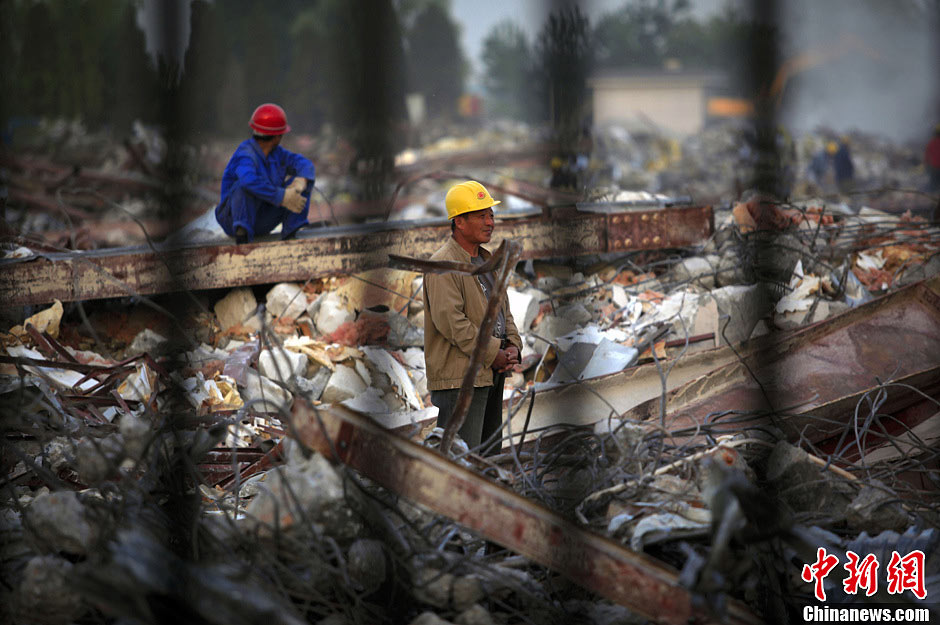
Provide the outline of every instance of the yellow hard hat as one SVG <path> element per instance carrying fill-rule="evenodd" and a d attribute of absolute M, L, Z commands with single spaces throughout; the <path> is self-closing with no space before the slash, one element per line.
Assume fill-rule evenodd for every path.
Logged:
<path fill-rule="evenodd" d="M 838 150 L 838 146 L 836 142 L 832 141 L 831 141 L 827 143 L 826 149 L 827 153 L 831 154 L 835 154 Z"/>
<path fill-rule="evenodd" d="M 475 181 L 465 181 L 452 186 L 445 196 L 445 203 L 448 219 L 452 219 L 457 216 L 466 213 L 485 209 L 499 204 L 502 202 L 494 200 L 483 185 Z"/>

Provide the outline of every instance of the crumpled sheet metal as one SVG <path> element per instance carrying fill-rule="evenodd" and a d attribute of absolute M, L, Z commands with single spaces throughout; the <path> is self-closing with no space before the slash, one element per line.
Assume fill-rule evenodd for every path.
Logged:
<path fill-rule="evenodd" d="M 844 427 L 846 415 L 852 415 L 859 398 L 884 382 L 893 381 L 919 388 L 929 394 L 940 391 L 940 281 L 940 277 L 921 282 L 779 339 L 769 335 L 758 340 L 763 347 L 738 362 L 732 362 L 670 392 L 667 397 L 664 426 L 669 430 L 694 429 L 707 421 L 720 431 L 737 432 L 747 425 L 766 423 L 769 419 L 793 438 L 803 435 L 812 441 L 822 440 Z M 895 386 L 881 412 L 901 409 L 920 398 L 914 391 Z M 660 419 L 660 400 L 655 397 L 621 416 L 631 419 Z M 751 418 L 724 423 L 716 416 L 736 411 L 756 414 Z"/>

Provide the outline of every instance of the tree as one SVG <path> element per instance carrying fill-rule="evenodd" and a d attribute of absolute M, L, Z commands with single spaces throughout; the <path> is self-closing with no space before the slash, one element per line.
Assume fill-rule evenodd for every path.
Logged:
<path fill-rule="evenodd" d="M 552 125 L 556 140 L 563 151 L 575 151 L 587 113 L 587 78 L 592 66 L 592 46 L 588 20 L 576 6 L 555 12 L 549 15 L 538 37 L 536 45 L 537 73 L 546 117 Z"/>
<path fill-rule="evenodd" d="M 485 71 L 484 85 L 488 93 L 489 108 L 494 113 L 516 119 L 525 120 L 531 117 L 529 97 L 532 82 L 533 64 L 531 47 L 523 30 L 511 20 L 506 20 L 493 27 L 484 40 L 483 60 Z"/>
<path fill-rule="evenodd" d="M 688 0 L 639 0 L 634 0 L 621 8 L 600 18 L 594 31 L 596 46 L 596 63 L 603 68 L 661 68 L 664 60 L 670 56 L 670 36 L 678 21 L 690 9 Z"/>
<path fill-rule="evenodd" d="M 410 83 L 416 91 L 424 95 L 429 115 L 449 117 L 454 113 L 458 99 L 463 92 L 465 69 L 465 61 L 458 42 L 458 30 L 447 11 L 439 3 L 431 3 L 417 17 L 408 38 L 408 52 Z"/>
<path fill-rule="evenodd" d="M 219 99 L 226 82 L 231 78 L 220 70 L 225 69 L 228 58 L 228 46 L 217 8 L 204 0 L 197 0 L 191 4 L 191 33 L 188 47 L 185 56 L 180 91 L 187 133 L 213 132 L 219 130 Z"/>
<path fill-rule="evenodd" d="M 26 14 L 25 31 L 18 70 L 19 78 L 19 92 L 18 105 L 13 105 L 23 114 L 40 116 L 57 114 L 60 110 L 59 81 L 59 63 L 61 55 L 51 8 L 47 3 L 37 2 L 31 4 Z"/>

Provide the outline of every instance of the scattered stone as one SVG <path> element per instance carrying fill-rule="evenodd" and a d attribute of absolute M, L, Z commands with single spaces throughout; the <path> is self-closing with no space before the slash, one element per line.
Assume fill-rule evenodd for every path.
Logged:
<path fill-rule="evenodd" d="M 258 358 L 258 371 L 264 376 L 273 380 L 280 380 L 285 381 L 294 376 L 303 376 L 306 372 L 308 358 L 303 354 L 290 350 L 277 348 L 272 350 L 268 349 L 261 351 Z"/>
<path fill-rule="evenodd" d="M 308 302 L 305 294 L 299 285 L 292 283 L 278 283 L 266 294 L 266 310 L 275 317 L 283 317 L 294 320 L 306 312 Z"/>
<path fill-rule="evenodd" d="M 79 500 L 77 493 L 70 491 L 56 491 L 37 496 L 25 511 L 23 521 L 26 538 L 39 553 L 53 553 L 64 552 L 77 555 L 87 555 L 97 536 L 93 526 L 87 520 L 84 506 Z"/>
<path fill-rule="evenodd" d="M 452 623 L 443 619 L 433 612 L 427 611 L 421 614 L 409 623 L 409 625 L 453 625 Z"/>
<path fill-rule="evenodd" d="M 335 370 L 330 377 L 321 395 L 321 401 L 328 403 L 339 403 L 346 399 L 350 399 L 360 394 L 367 388 L 361 377 L 356 373 L 354 369 L 345 365 L 337 365 Z"/>
<path fill-rule="evenodd" d="M 734 285 L 745 284 L 747 280 L 742 260 L 735 250 L 728 250 L 722 254 L 717 264 L 716 281 L 717 286 L 722 287 Z"/>
<path fill-rule="evenodd" d="M 484 607 L 479 604 L 475 604 L 463 611 L 456 617 L 455 621 L 456 625 L 494 625 L 494 621 L 492 616 Z"/>
<path fill-rule="evenodd" d="M 851 502 L 846 511 L 846 518 L 849 525 L 858 530 L 875 534 L 890 530 L 902 531 L 911 524 L 908 516 L 897 501 L 897 495 L 879 482 L 873 482 L 871 486 L 866 484 Z"/>
<path fill-rule="evenodd" d="M 328 383 L 332 373 L 328 368 L 320 366 L 311 378 L 299 376 L 292 378 L 292 381 L 308 400 L 312 401 L 320 399 Z"/>
<path fill-rule="evenodd" d="M 452 599 L 454 609 L 461 611 L 470 609 L 473 605 L 485 598 L 485 594 L 482 583 L 479 577 L 471 575 L 457 577 L 453 580 L 452 591 Z"/>
<path fill-rule="evenodd" d="M 169 345 L 169 340 L 148 328 L 144 328 L 132 341 L 125 351 L 126 356 L 132 356 L 147 353 L 153 356 L 165 354 Z"/>
<path fill-rule="evenodd" d="M 247 369 L 245 383 L 241 392 L 241 398 L 252 411 L 263 412 L 279 412 L 280 410 L 289 411 L 293 401 L 292 395 L 287 391 L 270 379 L 261 375 L 253 369 Z"/>
<path fill-rule="evenodd" d="M 372 539 L 357 539 L 349 548 L 347 555 L 347 564 L 349 575 L 358 586 L 360 591 L 366 594 L 370 594 L 379 588 L 386 579 L 387 564 L 383 545 L 380 541 Z"/>
<path fill-rule="evenodd" d="M 413 581 L 414 585 L 413 594 L 418 601 L 442 609 L 447 609 L 450 604 L 451 591 L 454 580 L 454 575 L 426 565 L 416 571 Z"/>
<path fill-rule="evenodd" d="M 532 348 L 542 356 L 550 345 L 546 341 L 556 342 L 558 338 L 567 334 L 577 329 L 577 326 L 568 319 L 554 315 L 545 315 L 533 332 L 542 339 L 536 339 Z"/>
<path fill-rule="evenodd" d="M 251 288 L 240 288 L 231 291 L 214 305 L 214 311 L 219 322 L 220 327 L 223 332 L 237 325 L 241 325 L 251 332 L 261 331 L 261 322 L 256 313 L 258 304 Z"/>
<path fill-rule="evenodd" d="M 44 465 L 55 473 L 68 466 L 72 463 L 75 451 L 75 445 L 72 439 L 65 437 L 56 437 L 51 440 L 43 447 Z"/>
<path fill-rule="evenodd" d="M 116 472 L 125 453 L 123 441 L 119 435 L 111 435 L 101 438 L 86 438 L 79 441 L 75 449 L 75 468 L 81 480 L 88 484 L 93 484 L 113 476 Z"/>
<path fill-rule="evenodd" d="M 388 344 L 395 347 L 423 347 L 424 341 L 424 333 L 423 324 L 417 325 L 404 316 L 394 313 L 389 313 L 386 318 L 390 329 L 388 335 Z"/>
<path fill-rule="evenodd" d="M 683 260 L 673 266 L 670 272 L 670 279 L 678 283 L 693 282 L 707 289 L 712 289 L 715 285 L 715 278 L 716 268 L 706 258 L 700 257 L 690 257 Z"/>
<path fill-rule="evenodd" d="M 276 526 L 283 530 L 288 529 L 296 523 L 313 522 L 322 531 L 338 540 L 354 540 L 363 529 L 362 523 L 349 505 L 343 479 L 333 466 L 320 454 L 314 453 L 305 461 L 271 470 L 265 474 L 265 479 L 256 482 L 258 493 L 245 508 L 246 522 L 252 527 L 260 525 L 263 532 L 273 531 Z"/>
<path fill-rule="evenodd" d="M 127 456 L 136 460 L 140 458 L 144 452 L 153 434 L 152 426 L 146 418 L 131 413 L 122 415 L 119 424 L 119 431 L 124 443 L 124 451 Z"/>
<path fill-rule="evenodd" d="M 582 303 L 575 303 L 559 308 L 557 311 L 558 316 L 563 318 L 579 326 L 582 326 L 592 321 L 592 315 Z"/>
<path fill-rule="evenodd" d="M 345 322 L 351 322 L 355 320 L 355 313 L 347 308 L 345 301 L 338 294 L 331 292 L 326 292 L 319 298 L 319 304 L 315 316 L 311 315 L 313 318 L 318 332 L 324 335 L 330 334 L 334 332 Z"/>
<path fill-rule="evenodd" d="M 524 291 L 519 291 L 511 287 L 507 289 L 508 301 L 510 312 L 520 333 L 527 331 L 538 314 L 539 306 L 540 293 L 533 289 L 528 289 Z"/>
<path fill-rule="evenodd" d="M 735 345 L 749 338 L 758 322 L 769 313 L 771 308 L 765 287 L 756 284 L 748 286 L 737 285 L 724 287 L 711 291 L 720 313 L 730 317 L 726 319 L 720 319 L 719 324 L 723 329 L 722 336 L 717 339 L 723 344 L 727 341 Z"/>
<path fill-rule="evenodd" d="M 801 449 L 780 440 L 768 458 L 767 477 L 775 489 L 778 497 L 797 512 L 812 512 L 843 519 L 855 490 L 846 481 L 812 461 L 807 453 Z"/>
<path fill-rule="evenodd" d="M 619 284 L 613 284 L 611 287 L 611 300 L 618 309 L 624 308 L 630 304 L 631 300 L 626 288 Z"/>
<path fill-rule="evenodd" d="M 32 557 L 27 563 L 22 573 L 22 578 L 15 594 L 15 607 L 16 621 L 22 623 L 36 623 L 44 625 L 64 625 L 73 621 L 83 613 L 84 607 L 81 595 L 75 590 L 70 580 L 74 565 L 66 559 L 52 555 Z"/>

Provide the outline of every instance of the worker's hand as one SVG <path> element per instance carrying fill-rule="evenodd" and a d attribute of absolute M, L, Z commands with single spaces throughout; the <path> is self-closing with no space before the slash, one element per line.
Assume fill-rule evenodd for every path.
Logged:
<path fill-rule="evenodd" d="M 307 179 L 298 176 L 293 180 L 287 188 L 291 188 L 295 189 L 299 193 L 303 193 L 306 189 Z"/>
<path fill-rule="evenodd" d="M 511 370 L 519 363 L 518 358 L 518 353 L 515 347 L 504 349 L 500 349 L 490 367 L 498 373 L 502 373 Z M 515 357 L 510 350 L 514 350 L 516 352 Z"/>
<path fill-rule="evenodd" d="M 511 345 L 504 350 L 508 353 L 507 354 L 513 363 L 514 364 L 518 364 L 520 361 L 520 356 L 518 348 L 513 345 Z"/>
<path fill-rule="evenodd" d="M 304 210 L 306 203 L 306 198 L 302 196 L 300 192 L 293 186 L 290 186 L 285 189 L 282 205 L 290 211 L 299 214 Z"/>

